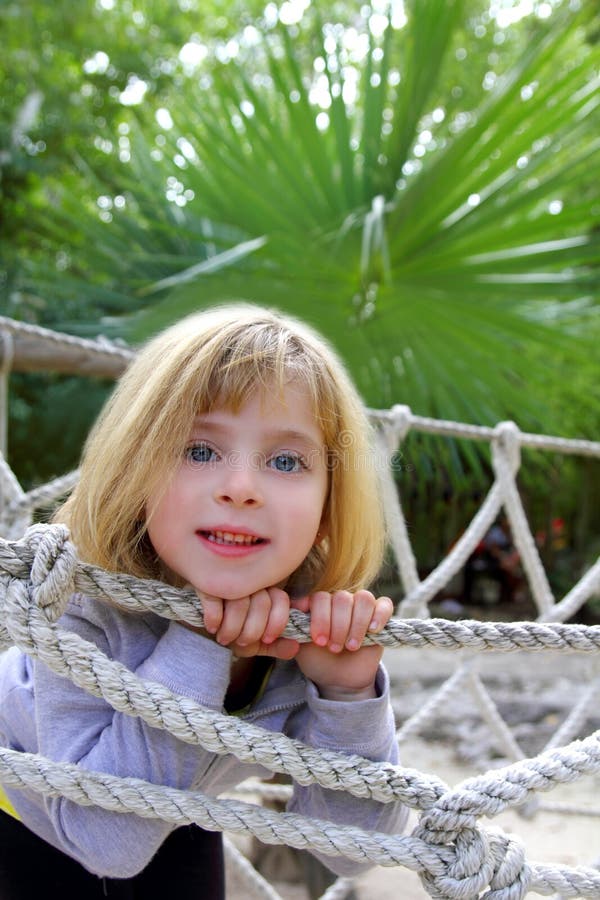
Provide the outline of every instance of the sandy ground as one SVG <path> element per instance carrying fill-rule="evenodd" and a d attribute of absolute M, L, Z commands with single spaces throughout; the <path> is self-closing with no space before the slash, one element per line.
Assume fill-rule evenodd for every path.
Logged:
<path fill-rule="evenodd" d="M 557 655 L 549 659 L 547 654 L 487 653 L 476 660 L 484 682 L 503 709 L 514 710 L 524 702 L 527 711 L 539 712 L 539 736 L 521 725 L 524 737 L 535 743 L 526 755 L 535 755 L 590 682 L 600 674 L 599 662 L 588 659 L 584 654 Z M 528 861 L 572 866 L 597 864 L 600 859 L 600 816 L 574 814 L 541 809 L 533 818 L 526 818 L 512 808 L 490 819 L 479 820 L 482 828 L 498 828 L 521 838 Z M 451 787 L 501 761 L 478 763 L 464 758 L 461 748 L 466 734 L 480 727 L 469 708 L 470 699 L 459 696 L 455 710 L 449 703 L 448 722 L 440 724 L 440 740 L 436 740 L 436 722 L 427 734 L 410 738 L 401 744 L 402 758 L 406 765 L 437 776 Z M 386 662 L 392 681 L 395 711 L 401 725 L 404 714 L 409 715 L 435 691 L 443 674 L 454 670 L 458 656 L 451 651 L 386 651 Z M 414 900 L 429 896 L 421 884 L 418 875 L 406 869 L 377 867 L 355 880 L 355 900 Z M 542 803 L 562 802 L 600 812 L 600 772 L 538 795 Z M 282 900 L 308 900 L 309 894 L 303 884 L 270 880 Z M 251 896 L 247 883 L 232 871 L 228 879 L 228 899 L 243 900 Z M 597 721 L 589 718 L 584 733 L 600 727 Z M 409 832 L 416 822 L 416 814 L 411 814 Z M 452 729 L 456 725 L 458 737 L 452 738 Z"/>

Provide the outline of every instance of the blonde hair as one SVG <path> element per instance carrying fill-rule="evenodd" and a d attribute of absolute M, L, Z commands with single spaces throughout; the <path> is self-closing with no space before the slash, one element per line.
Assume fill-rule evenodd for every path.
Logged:
<path fill-rule="evenodd" d="M 82 559 L 106 569 L 131 573 L 140 577 L 165 579 L 165 572 L 147 537 L 145 511 L 150 494 L 168 483 L 182 456 L 194 417 L 222 405 L 235 411 L 260 388 L 281 391 L 291 379 L 301 382 L 308 391 L 317 423 L 322 430 L 329 463 L 329 488 L 322 519 L 323 540 L 313 548 L 288 584 L 299 583 L 305 591 L 361 588 L 373 580 L 382 562 L 385 540 L 380 487 L 373 452 L 371 427 L 359 396 L 337 355 L 322 337 L 305 324 L 279 312 L 245 304 L 234 304 L 187 316 L 155 337 L 142 348 L 116 387 L 88 437 L 82 458 L 80 482 L 53 519 L 67 524 Z"/>

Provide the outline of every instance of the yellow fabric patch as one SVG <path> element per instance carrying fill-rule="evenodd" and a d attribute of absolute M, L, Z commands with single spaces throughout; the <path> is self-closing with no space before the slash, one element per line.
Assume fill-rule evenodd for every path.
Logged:
<path fill-rule="evenodd" d="M 0 809 L 18 820 L 20 818 L 7 796 L 4 790 L 0 784 Z"/>

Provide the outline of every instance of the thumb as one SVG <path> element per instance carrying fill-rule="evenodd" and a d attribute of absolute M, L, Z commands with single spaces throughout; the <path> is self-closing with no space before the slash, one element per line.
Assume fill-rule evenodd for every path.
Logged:
<path fill-rule="evenodd" d="M 204 619 L 204 628 L 211 634 L 215 634 L 221 625 L 224 613 L 224 600 L 204 594 L 199 594 L 201 602 Z"/>

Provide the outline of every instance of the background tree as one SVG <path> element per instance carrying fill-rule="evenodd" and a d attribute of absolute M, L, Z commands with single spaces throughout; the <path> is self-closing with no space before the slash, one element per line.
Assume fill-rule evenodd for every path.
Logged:
<path fill-rule="evenodd" d="M 236 295 L 277 305 L 313 321 L 341 350 L 370 405 L 408 401 L 416 412 L 485 423 L 513 417 L 525 427 L 565 433 L 563 370 L 577 371 L 581 388 L 569 394 L 572 433 L 590 434 L 594 374 L 587 339 L 596 324 L 598 245 L 598 53 L 591 8 L 565 2 L 515 3 L 427 0 L 350 8 L 284 2 L 222 21 L 190 4 L 169 16 L 170 3 L 112 4 L 91 5 L 70 57 L 81 79 L 74 110 L 91 103 L 103 109 L 80 132 L 69 126 L 64 158 L 29 190 L 28 227 L 5 301 L 9 312 L 83 331 L 105 331 L 137 340 L 191 309 Z M 435 479 L 456 485 L 465 451 L 451 447 Z M 426 446 L 419 445 L 419 472 L 427 470 Z M 144 102 L 127 106 L 137 85 Z M 561 359 L 562 372 L 548 364 Z"/>

